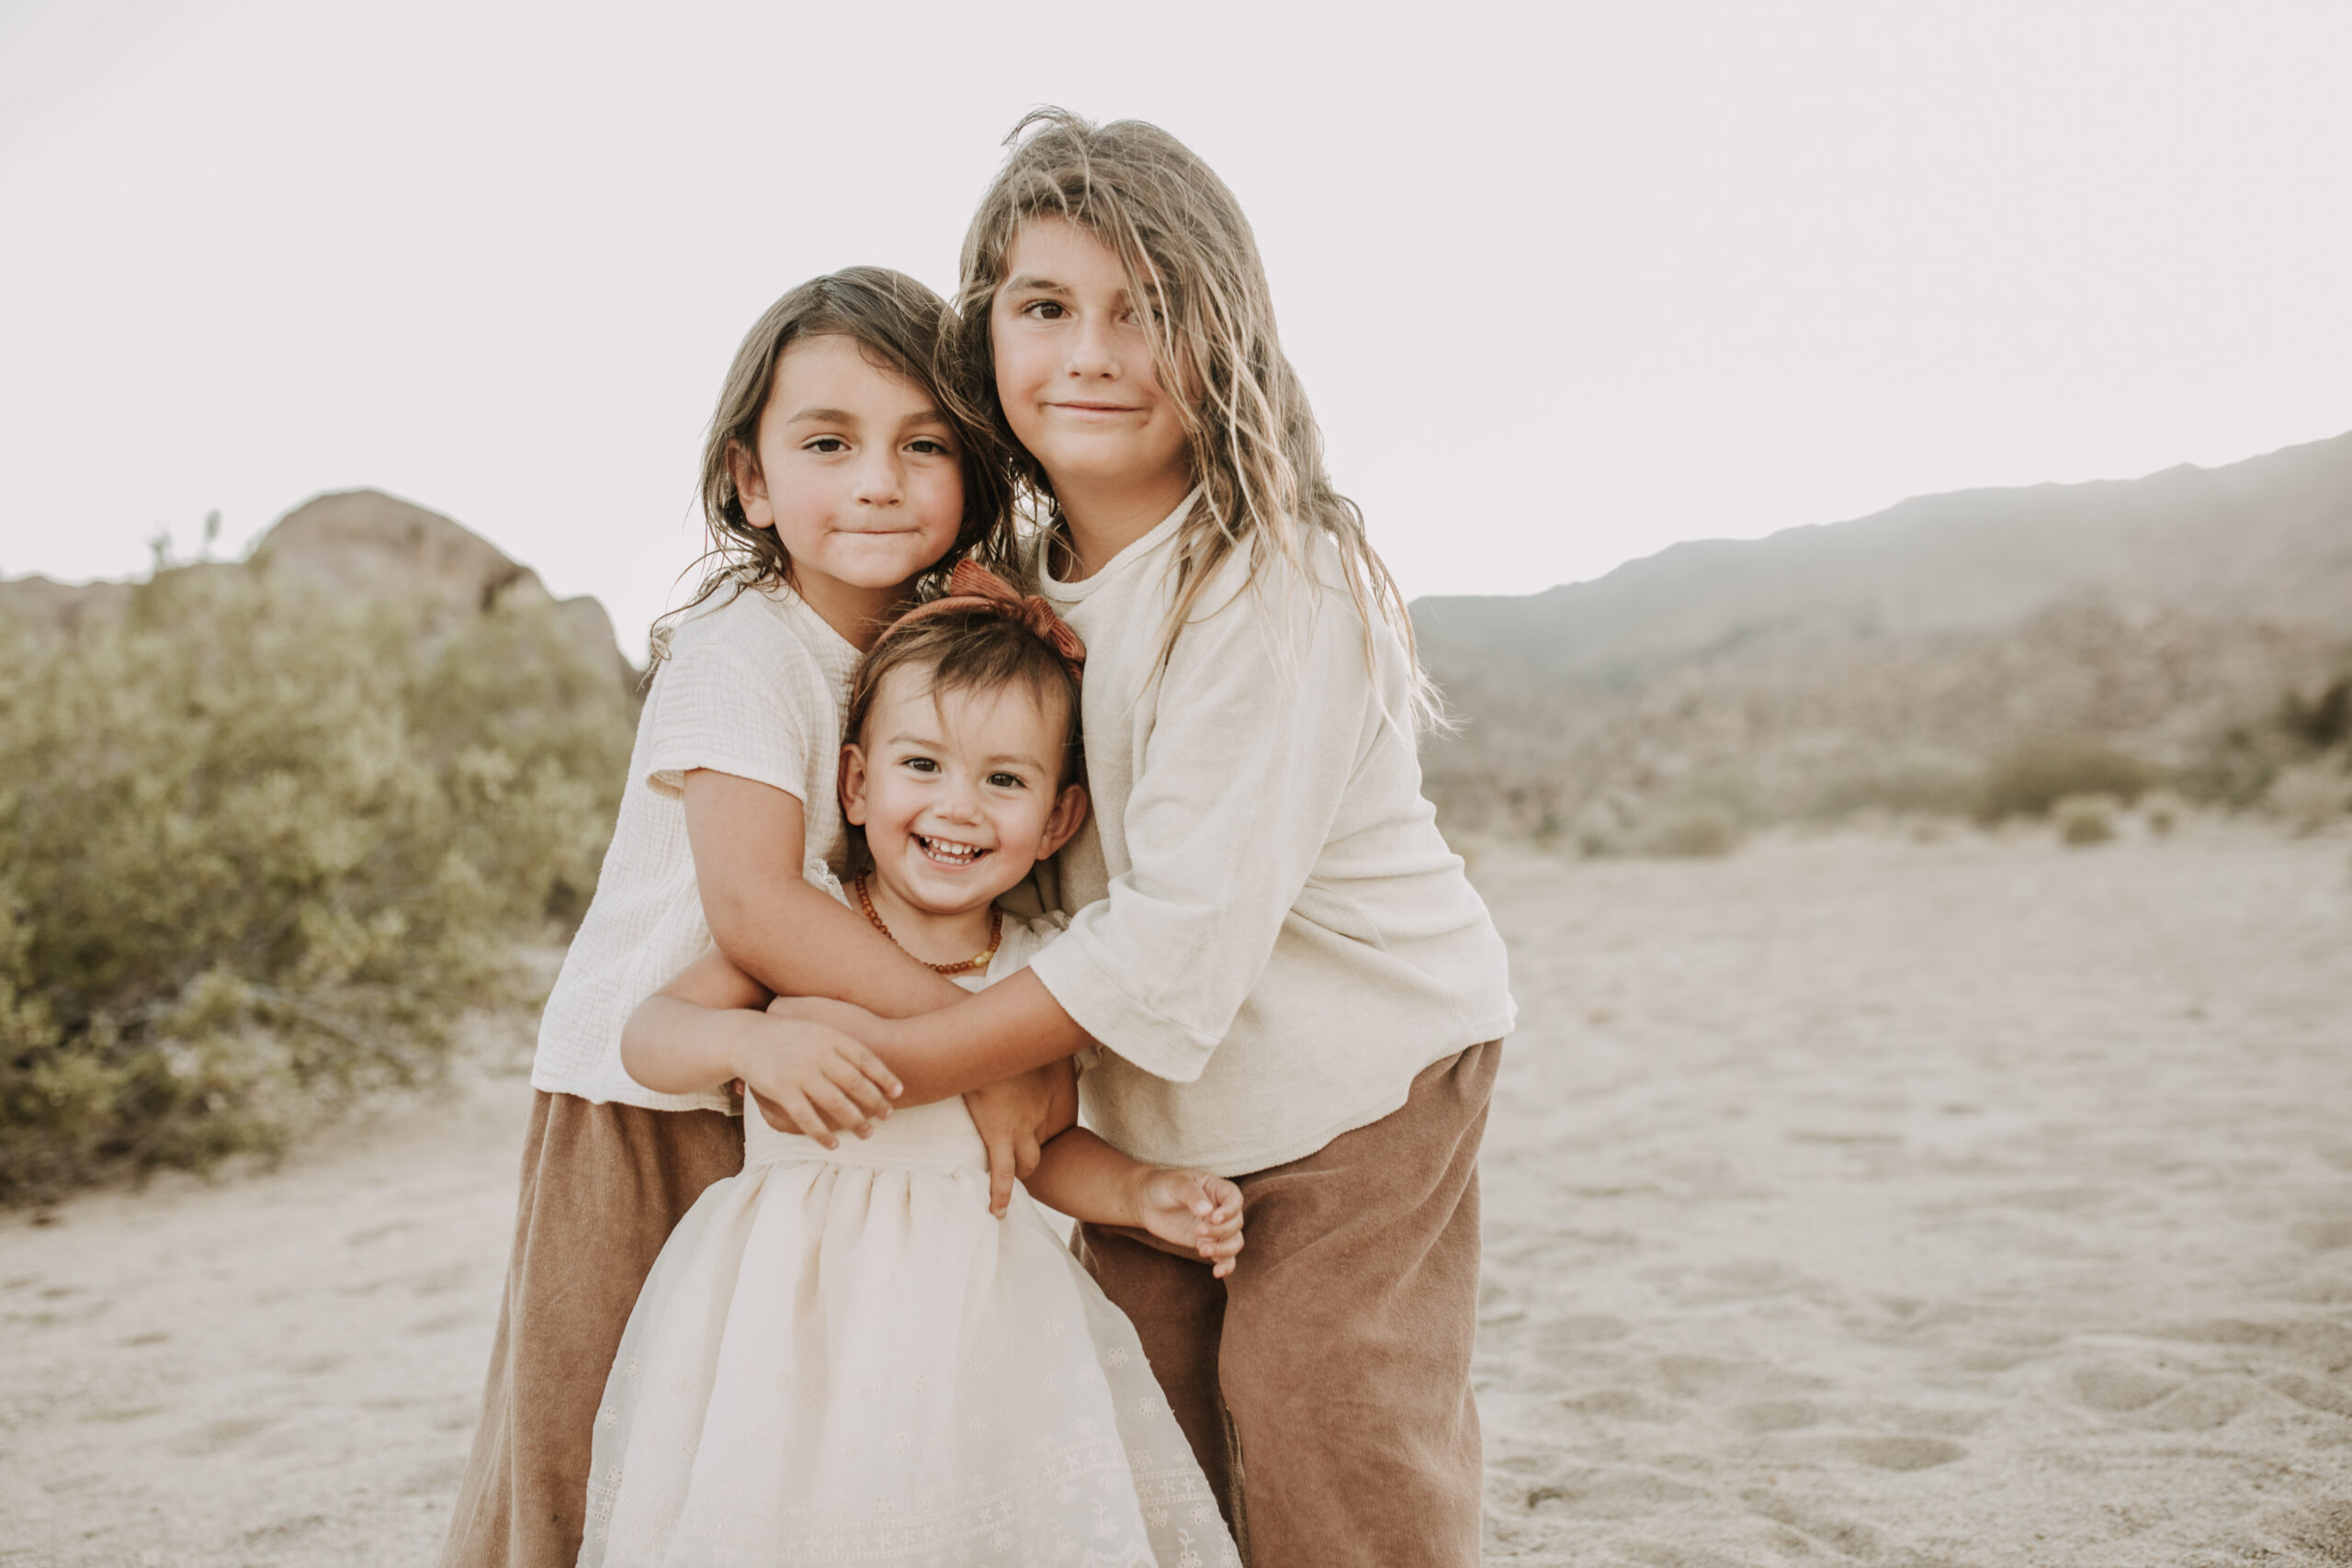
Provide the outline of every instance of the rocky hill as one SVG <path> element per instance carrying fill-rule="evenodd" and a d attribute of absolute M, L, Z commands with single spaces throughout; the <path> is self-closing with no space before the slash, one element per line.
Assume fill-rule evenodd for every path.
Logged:
<path fill-rule="evenodd" d="M 1965 774 L 1998 750 L 2041 735 L 2088 738 L 2160 762 L 2185 763 L 2221 730 L 2341 670 L 2352 643 L 2352 434 L 2211 470 L 2182 467 L 2136 480 L 1983 491 L 1915 499 L 1860 521 L 1784 531 L 1759 541 L 1683 543 L 1593 581 L 1522 597 L 1422 599 L 1412 606 L 1424 656 L 1464 725 L 1427 752 L 1431 786 L 1455 824 L 1501 830 L 1556 830 L 1575 822 L 1626 822 L 1677 796 L 1715 795 L 1753 815 L 1787 815 L 1872 776 Z"/>
<path fill-rule="evenodd" d="M 634 685 L 638 672 L 617 647 L 611 621 L 600 603 L 588 595 L 557 601 L 535 572 L 507 558 L 492 545 L 448 517 L 377 491 L 364 489 L 320 495 L 289 512 L 270 527 L 244 563 L 208 563 L 169 570 L 256 571 L 347 604 L 402 599 L 425 604 L 431 622 L 446 626 L 499 606 L 546 605 L 584 659 Z M 62 584 L 34 576 L 0 581 L 0 613 L 36 626 L 62 628 L 120 614 L 130 595 L 124 583 Z"/>

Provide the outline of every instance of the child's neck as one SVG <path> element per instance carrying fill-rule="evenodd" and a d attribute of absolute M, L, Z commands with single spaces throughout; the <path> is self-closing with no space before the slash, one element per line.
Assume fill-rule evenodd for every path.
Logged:
<path fill-rule="evenodd" d="M 949 914 L 933 913 L 911 903 L 890 887 L 883 879 L 870 871 L 864 877 L 866 894 L 891 936 L 908 953 L 927 964 L 950 964 L 968 960 L 987 949 L 992 924 L 992 904 L 987 901 L 972 908 Z"/>
<path fill-rule="evenodd" d="M 856 586 L 820 573 L 796 567 L 789 581 L 794 591 L 827 625 L 860 652 L 868 651 L 882 631 L 899 614 L 911 596 L 912 581 L 877 589 Z"/>
<path fill-rule="evenodd" d="M 1069 533 L 1065 581 L 1077 581 L 1091 577 L 1127 547 L 1165 521 L 1193 487 L 1188 469 L 1163 476 L 1144 484 L 1127 482 L 1114 485 L 1049 478 Z"/>

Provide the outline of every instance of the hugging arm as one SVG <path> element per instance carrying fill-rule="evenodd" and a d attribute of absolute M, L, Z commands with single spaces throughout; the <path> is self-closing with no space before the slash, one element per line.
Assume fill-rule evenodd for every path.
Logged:
<path fill-rule="evenodd" d="M 1365 661 L 1363 622 L 1328 592 L 1267 610 L 1245 600 L 1189 622 L 1170 658 L 1163 694 L 1124 815 L 1129 869 L 1024 971 L 980 994 L 918 1017 L 844 1021 L 922 1097 L 951 1094 L 1100 1043 L 1152 1075 L 1177 1083 L 1197 1079 L 1255 986 L 1334 829 L 1351 775 L 1373 745 L 1410 743 L 1409 735 L 1390 736 Z"/>
<path fill-rule="evenodd" d="M 712 770 L 693 770 L 684 776 L 684 811 L 704 912 L 715 944 L 741 971 L 774 995 L 836 998 L 887 1017 L 910 1017 L 961 999 L 961 991 L 804 876 L 805 816 L 801 801 L 786 790 Z"/>
<path fill-rule="evenodd" d="M 741 1079 L 764 1117 L 780 1131 L 806 1134 L 830 1148 L 838 1146 L 837 1129 L 866 1135 L 901 1089 L 898 1079 L 870 1050 L 846 1034 L 816 1023 L 788 1023 L 756 1010 L 768 992 L 714 948 L 688 966 L 634 1011 L 624 1029 L 620 1050 L 624 1066 L 635 1080 L 660 1092 L 692 1093 L 729 1079 Z"/>

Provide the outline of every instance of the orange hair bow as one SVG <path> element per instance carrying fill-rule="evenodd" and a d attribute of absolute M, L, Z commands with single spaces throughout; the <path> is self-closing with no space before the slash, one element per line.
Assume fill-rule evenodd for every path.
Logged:
<path fill-rule="evenodd" d="M 1062 659 L 1074 682 L 1082 682 L 1086 651 L 1083 642 L 1042 596 L 1023 595 L 993 571 L 967 558 L 953 568 L 947 594 L 908 610 L 900 618 L 901 625 L 953 609 L 989 609 L 1024 626 L 1050 647 Z"/>

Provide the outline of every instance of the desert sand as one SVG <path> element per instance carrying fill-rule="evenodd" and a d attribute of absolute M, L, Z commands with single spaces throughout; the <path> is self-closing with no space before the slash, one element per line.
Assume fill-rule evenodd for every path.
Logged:
<path fill-rule="evenodd" d="M 1478 1374 L 1489 1450 L 1488 1561 L 1514 1564 L 1886 1564 L 1978 1568 L 2352 1562 L 2352 872 L 2344 838 L 2291 840 L 2256 828 L 2193 825 L 2177 836 L 2066 851 L 2041 836 L 1771 838 L 1714 862 L 1565 862 L 1494 847 L 1475 866 L 1512 947 L 1522 1023 L 1509 1050 L 1486 1154 L 1487 1267 Z M 162 1180 L 0 1222 L 0 1564 L 412 1564 L 432 1561 L 469 1436 L 503 1272 L 526 1088 L 513 1031 L 442 1100 L 400 1104 L 331 1132 L 273 1171 Z"/>

